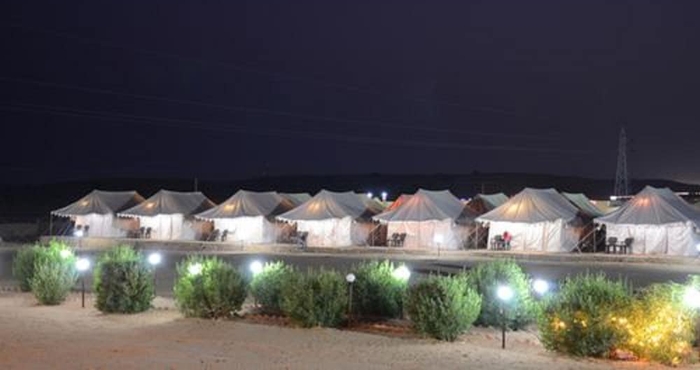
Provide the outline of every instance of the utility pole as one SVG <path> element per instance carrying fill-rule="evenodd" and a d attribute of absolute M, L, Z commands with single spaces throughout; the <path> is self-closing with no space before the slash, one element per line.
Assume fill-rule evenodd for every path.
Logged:
<path fill-rule="evenodd" d="M 198 190 L 198 179 L 196 176 L 194 179 L 194 185 L 193 183 L 194 191 L 197 192 Z"/>
<path fill-rule="evenodd" d="M 628 169 L 627 168 L 627 140 L 625 128 L 622 126 L 620 133 L 619 138 L 617 162 L 617 166 L 614 189 L 613 195 L 618 196 L 625 196 L 629 195 Z"/>

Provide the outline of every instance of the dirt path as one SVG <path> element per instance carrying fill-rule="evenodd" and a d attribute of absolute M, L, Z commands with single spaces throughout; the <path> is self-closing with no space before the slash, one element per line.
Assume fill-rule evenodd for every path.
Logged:
<path fill-rule="evenodd" d="M 0 369 L 310 369 L 499 369 L 579 369 L 640 368 L 640 363 L 614 363 L 572 359 L 556 356 L 543 350 L 532 333 L 513 333 L 509 337 L 509 349 L 501 351 L 499 332 L 487 329 L 475 329 L 455 343 L 442 343 L 425 339 L 408 339 L 329 329 L 298 329 L 238 322 L 184 319 L 174 310 L 155 310 L 132 316 L 104 315 L 92 308 L 81 309 L 79 295 L 74 295 L 63 305 L 55 307 L 38 307 L 30 294 L 0 293 Z M 159 300 L 156 306 L 172 308 L 172 302 Z"/>

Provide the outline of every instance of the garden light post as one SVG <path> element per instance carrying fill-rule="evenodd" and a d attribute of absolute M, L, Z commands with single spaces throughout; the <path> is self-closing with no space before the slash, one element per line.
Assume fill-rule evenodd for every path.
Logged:
<path fill-rule="evenodd" d="M 388 195 L 389 194 L 385 191 L 384 190 L 381 194 L 382 202 L 385 203 L 386 203 Z"/>
<path fill-rule="evenodd" d="M 79 272 L 81 280 L 81 294 L 82 308 L 85 308 L 85 289 L 86 291 L 85 284 L 85 273 L 90 267 L 90 261 L 86 258 L 81 258 L 76 261 L 76 268 Z"/>
<path fill-rule="evenodd" d="M 346 275 L 346 281 L 348 284 L 348 316 L 349 320 L 351 320 L 352 314 L 352 306 L 353 286 L 354 281 L 355 283 L 356 276 L 352 273 L 350 273 Z"/>
<path fill-rule="evenodd" d="M 440 249 L 442 244 L 444 240 L 444 238 L 442 234 L 435 234 L 433 238 L 434 243 L 438 246 L 437 247 L 438 257 L 440 257 L 441 251 Z"/>
<path fill-rule="evenodd" d="M 190 264 L 187 269 L 188 273 L 192 276 L 197 276 L 201 274 L 202 272 L 203 267 L 201 263 L 192 263 L 194 264 Z"/>
<path fill-rule="evenodd" d="M 250 264 L 249 268 L 253 276 L 255 276 L 259 274 L 263 271 L 263 266 L 262 262 L 258 261 L 259 260 L 255 260 Z"/>
<path fill-rule="evenodd" d="M 156 274 L 157 270 L 157 265 L 159 265 L 162 261 L 162 256 L 161 254 L 157 252 L 152 252 L 148 257 L 148 263 L 152 266 L 153 270 L 153 272 L 154 294 L 157 290 L 157 276 Z"/>
<path fill-rule="evenodd" d="M 538 296 L 542 297 L 546 295 L 549 292 L 550 288 L 550 284 L 548 281 L 541 279 L 535 279 L 533 282 L 532 286 L 534 291 Z"/>
<path fill-rule="evenodd" d="M 502 337 L 502 349 L 506 349 L 506 332 L 507 326 L 505 309 L 507 304 L 512 299 L 514 294 L 512 288 L 506 285 L 502 285 L 497 288 L 497 296 L 500 302 L 500 306 Z"/>

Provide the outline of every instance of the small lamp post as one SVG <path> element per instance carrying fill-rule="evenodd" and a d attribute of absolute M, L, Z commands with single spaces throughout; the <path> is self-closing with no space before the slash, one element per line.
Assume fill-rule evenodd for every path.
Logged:
<path fill-rule="evenodd" d="M 189 265 L 187 270 L 190 275 L 193 276 L 197 276 L 201 274 L 202 272 L 203 267 L 201 263 L 194 263 Z"/>
<path fill-rule="evenodd" d="M 153 270 L 153 271 L 154 294 L 157 290 L 157 267 L 162 261 L 162 256 L 161 254 L 157 252 L 152 252 L 148 257 L 148 263 L 152 266 Z"/>
<path fill-rule="evenodd" d="M 507 324 L 506 319 L 505 308 L 506 304 L 510 302 L 514 294 L 513 289 L 506 285 L 502 285 L 497 288 L 497 296 L 500 302 L 500 306 L 502 337 L 502 349 L 506 349 L 506 334 Z"/>
<path fill-rule="evenodd" d="M 440 257 L 441 251 L 441 245 L 444 241 L 444 237 L 443 235 L 438 233 L 439 234 L 435 234 L 433 238 L 434 243 L 437 245 L 438 257 Z"/>
<path fill-rule="evenodd" d="M 352 273 L 350 273 L 346 275 L 346 281 L 348 284 L 348 317 L 350 321 L 352 317 L 352 308 L 353 286 L 354 281 L 355 283 L 356 277 L 353 273 Z"/>
<path fill-rule="evenodd" d="M 545 296 L 549 291 L 550 289 L 550 284 L 548 281 L 541 279 L 535 279 L 532 284 L 534 292 L 541 297 Z"/>
<path fill-rule="evenodd" d="M 249 268 L 254 277 L 255 276 L 259 274 L 263 271 L 264 266 L 263 265 L 261 261 L 256 260 L 252 262 L 251 263 L 249 267 Z"/>
<path fill-rule="evenodd" d="M 81 258 L 76 261 L 76 268 L 80 274 L 81 282 L 81 304 L 82 308 L 85 308 L 85 289 L 86 291 L 85 284 L 85 273 L 90 267 L 90 261 L 86 258 Z"/>
<path fill-rule="evenodd" d="M 389 194 L 385 191 L 382 191 L 381 196 L 383 204 L 384 203 L 386 203 L 388 195 Z"/>

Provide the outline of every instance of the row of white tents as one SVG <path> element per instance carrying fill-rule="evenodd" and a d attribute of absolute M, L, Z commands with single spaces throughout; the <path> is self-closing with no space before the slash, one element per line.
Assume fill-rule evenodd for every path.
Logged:
<path fill-rule="evenodd" d="M 512 234 L 511 249 L 518 251 L 547 252 L 565 252 L 575 250 L 583 235 L 591 233 L 594 224 L 606 227 L 607 236 L 620 239 L 633 238 L 632 253 L 644 254 L 694 255 L 699 241 L 700 211 L 669 190 L 648 187 L 620 208 L 606 215 L 583 194 L 560 193 L 553 189 L 525 189 L 511 198 L 502 194 L 477 196 L 465 203 L 448 191 L 418 190 L 414 195 L 402 195 L 385 210 L 382 203 L 353 192 L 334 192 L 323 190 L 312 197 L 307 194 L 241 191 L 217 206 L 200 192 L 185 193 L 162 190 L 146 200 L 135 192 L 114 192 L 94 191 L 71 205 L 55 211 L 53 215 L 69 217 L 78 225 L 89 225 L 90 236 L 125 237 L 128 230 L 146 227 L 152 230 L 151 238 L 166 240 L 196 240 L 214 229 L 226 231 L 230 242 L 241 243 L 273 243 L 280 239 L 280 235 L 291 230 L 307 233 L 307 244 L 314 246 L 336 246 L 367 245 L 369 240 L 399 234 L 404 234 L 403 248 L 462 248 L 466 239 L 478 228 L 488 227 L 488 241 L 505 232 Z"/>

